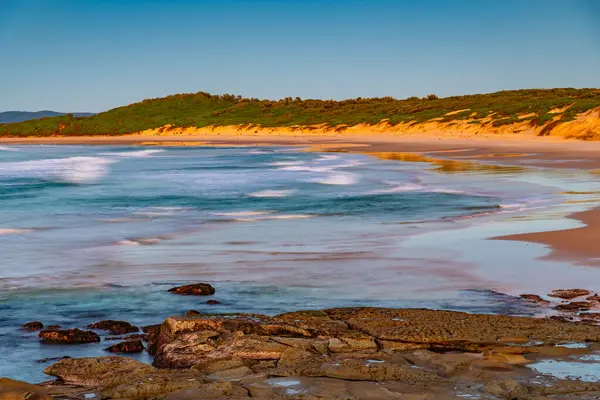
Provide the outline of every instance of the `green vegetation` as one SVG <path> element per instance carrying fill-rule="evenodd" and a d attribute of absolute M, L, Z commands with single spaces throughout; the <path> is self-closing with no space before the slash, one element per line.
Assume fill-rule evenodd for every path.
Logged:
<path fill-rule="evenodd" d="M 207 93 L 183 94 L 148 100 L 111 110 L 89 117 L 58 116 L 10 124 L 0 124 L 0 136 L 96 135 L 117 135 L 161 127 L 168 124 L 178 127 L 220 125 L 238 125 L 253 124 L 267 127 L 301 125 L 324 124 L 331 126 L 365 123 L 374 124 L 386 119 L 392 124 L 437 120 L 447 122 L 466 120 L 474 124 L 480 123 L 498 126 L 527 120 L 533 125 L 543 125 L 558 116 L 561 122 L 572 120 L 578 114 L 600 105 L 600 89 L 567 89 L 534 89 L 496 92 L 497 93 L 439 98 L 433 94 L 421 99 L 413 97 L 400 101 L 391 97 L 375 98 L 359 98 L 340 101 L 326 100 L 307 100 L 288 98 L 277 101 L 262 100 L 231 95 L 211 95 Z M 553 110 L 568 107 L 562 114 L 548 113 Z M 528 114 L 534 115 L 523 118 L 518 118 Z"/>

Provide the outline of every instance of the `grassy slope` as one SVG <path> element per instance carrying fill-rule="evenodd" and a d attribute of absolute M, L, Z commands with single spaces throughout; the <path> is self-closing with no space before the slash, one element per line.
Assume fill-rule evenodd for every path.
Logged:
<path fill-rule="evenodd" d="M 519 121 L 529 121 L 534 125 L 542 125 L 556 116 L 548 112 L 557 108 L 569 107 L 560 117 L 560 121 L 572 120 L 577 114 L 600 106 L 600 89 L 532 89 L 528 90 L 504 91 L 489 94 L 458 96 L 441 98 L 433 97 L 420 99 L 416 97 L 400 100 L 389 97 L 364 99 L 359 98 L 341 101 L 286 99 L 275 101 L 242 98 L 238 96 L 226 95 L 217 96 L 202 92 L 194 94 L 183 94 L 148 100 L 115 109 L 89 117 L 76 118 L 71 115 L 47 118 L 11 124 L 0 124 L 0 136 L 94 135 L 98 134 L 119 135 L 163 126 L 169 124 L 182 127 L 192 126 L 256 124 L 267 127 L 299 125 L 326 124 L 333 126 L 366 123 L 375 124 L 386 118 L 393 124 L 404 122 L 425 122 L 436 118 L 441 121 L 468 120 L 475 124 L 490 124 L 497 126 L 514 123 L 520 115 L 535 114 Z M 445 115 L 450 112 L 465 110 L 451 115 Z"/>

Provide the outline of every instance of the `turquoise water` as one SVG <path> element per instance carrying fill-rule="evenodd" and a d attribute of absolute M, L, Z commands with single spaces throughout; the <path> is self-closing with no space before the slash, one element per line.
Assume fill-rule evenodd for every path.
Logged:
<path fill-rule="evenodd" d="M 562 262 L 537 260 L 548 251 L 539 245 L 484 240 L 493 235 L 576 226 L 574 222 L 559 218 L 582 205 L 566 205 L 561 190 L 593 190 L 598 185 L 586 174 L 533 169 L 443 173 L 424 162 L 383 161 L 366 155 L 339 153 L 312 153 L 285 147 L 236 148 L 87 146 L 0 146 L 0 332 L 4 340 L 0 341 L 0 375 L 31 381 L 44 380 L 42 359 L 64 356 L 102 355 L 107 343 L 69 347 L 40 345 L 35 334 L 22 333 L 17 327 L 33 319 L 66 327 L 82 327 L 102 319 L 124 319 L 139 325 L 161 322 L 166 317 L 192 309 L 215 312 L 249 311 L 273 314 L 296 309 L 367 305 L 398 307 L 426 307 L 513 314 L 534 314 L 540 310 L 502 293 L 540 292 L 564 286 L 586 286 L 600 281 L 597 270 Z M 205 305 L 206 298 L 191 298 L 167 294 L 168 287 L 203 280 L 215 285 L 220 306 Z"/>

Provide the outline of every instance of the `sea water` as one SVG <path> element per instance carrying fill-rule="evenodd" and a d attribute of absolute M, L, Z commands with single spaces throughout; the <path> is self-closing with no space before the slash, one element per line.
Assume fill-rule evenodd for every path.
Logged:
<path fill-rule="evenodd" d="M 502 234 L 575 227 L 579 223 L 562 217 L 595 203 L 565 203 L 564 191 L 600 189 L 591 174 L 528 168 L 454 169 L 447 172 L 428 162 L 383 160 L 364 154 L 308 152 L 295 147 L 201 147 L 39 146 L 0 147 L 0 335 L 0 375 L 34 382 L 44 380 L 43 368 L 60 356 L 104 356 L 103 348 L 114 342 L 87 345 L 57 346 L 40 344 L 36 334 L 19 331 L 20 324 L 36 320 L 66 328 L 79 327 L 104 319 L 123 319 L 137 325 L 160 323 L 168 315 L 180 315 L 190 309 L 206 312 L 252 312 L 274 314 L 291 310 L 346 306 L 426 307 L 467 311 L 531 315 L 540 310 L 510 295 L 528 292 L 540 293 L 565 286 L 600 289 L 599 270 L 564 262 L 539 260 L 548 252 L 545 246 L 485 239 Z M 166 291 L 172 286 L 201 281 L 213 284 L 219 305 L 206 305 L 207 298 L 172 295 Z M 135 356 L 149 362 L 148 355 Z"/>

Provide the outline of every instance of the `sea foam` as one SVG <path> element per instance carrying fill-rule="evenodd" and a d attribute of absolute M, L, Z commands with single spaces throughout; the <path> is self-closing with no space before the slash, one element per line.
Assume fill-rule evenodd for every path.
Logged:
<path fill-rule="evenodd" d="M 109 165 L 115 161 L 99 157 L 69 157 L 71 158 L 53 159 L 4 163 L 0 163 L 0 179 L 27 178 L 31 178 L 57 182 L 73 183 L 78 184 L 92 183 L 97 181 L 106 175 L 109 171 Z"/>
<path fill-rule="evenodd" d="M 144 158 L 152 156 L 152 155 L 164 152 L 166 150 L 160 149 L 148 149 L 146 150 L 133 151 L 125 152 L 114 152 L 100 153 L 100 155 L 107 156 L 116 156 L 126 158 Z"/>
<path fill-rule="evenodd" d="M 263 198 L 277 198 L 286 197 L 294 193 L 296 191 L 294 190 L 261 190 L 263 191 L 259 191 L 248 194 L 248 197 Z"/>

